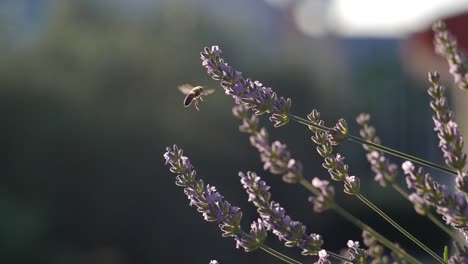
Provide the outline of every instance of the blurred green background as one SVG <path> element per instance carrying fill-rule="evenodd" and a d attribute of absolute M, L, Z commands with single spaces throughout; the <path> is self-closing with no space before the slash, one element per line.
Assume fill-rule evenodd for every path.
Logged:
<path fill-rule="evenodd" d="M 250 77 L 274 88 L 281 95 L 293 99 L 293 113 L 304 116 L 316 107 L 329 125 L 342 117 L 348 121 L 353 134 L 359 134 L 354 119 L 360 112 L 372 112 L 379 135 L 387 146 L 436 162 L 443 163 L 434 132 L 426 92 L 427 83 L 415 80 L 405 73 L 400 56 L 401 38 L 345 37 L 328 33 L 320 37 L 307 36 L 294 23 L 292 9 L 261 1 L 159 0 L 155 1 L 67 0 L 2 0 L 0 4 L 0 118 L 2 125 L 0 133 L 0 263 L 206 263 L 215 258 L 221 263 L 281 263 L 263 252 L 246 253 L 236 249 L 234 240 L 222 238 L 216 224 L 205 222 L 194 208 L 190 208 L 182 189 L 174 185 L 174 177 L 164 164 L 163 154 L 167 146 L 178 144 L 190 158 L 205 182 L 216 186 L 226 199 L 243 209 L 245 229 L 256 217 L 255 209 L 248 202 L 239 182 L 238 171 L 258 171 L 272 187 L 273 199 L 283 205 L 291 216 L 308 226 L 308 231 L 323 234 L 326 249 L 338 251 L 349 239 L 361 241 L 360 231 L 330 212 L 319 215 L 313 213 L 307 201 L 308 194 L 301 186 L 288 185 L 263 170 L 257 153 L 249 144 L 247 135 L 237 132 L 239 122 L 230 114 L 233 102 L 205 72 L 198 55 L 204 46 L 219 45 L 228 63 Z M 443 233 L 435 230 L 427 220 L 412 213 L 412 208 L 391 190 L 381 190 L 374 181 L 362 148 L 349 141 L 337 149 L 347 157 L 352 173 L 361 177 L 363 192 L 438 253 L 448 241 Z M 264 117 L 262 123 L 270 128 L 271 138 L 287 143 L 294 157 L 303 162 L 307 177 L 328 178 L 306 128 L 294 122 L 275 130 Z M 360 203 L 342 194 L 342 186 L 337 184 L 338 202 L 393 240 L 397 240 L 417 257 L 422 253 Z M 182 106 L 183 96 L 176 87 L 183 83 L 208 86 L 218 91 L 202 102 L 200 112 Z M 269 245 L 293 257 L 301 259 L 299 249 L 286 249 L 270 234 Z"/>

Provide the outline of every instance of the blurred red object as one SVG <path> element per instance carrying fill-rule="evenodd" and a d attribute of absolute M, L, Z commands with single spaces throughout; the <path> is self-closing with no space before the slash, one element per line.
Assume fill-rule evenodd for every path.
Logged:
<path fill-rule="evenodd" d="M 405 38 L 402 43 L 402 61 L 406 69 L 416 78 L 422 80 L 427 80 L 427 72 L 432 71 L 438 71 L 441 75 L 443 82 L 447 84 L 453 85 L 453 80 L 448 71 L 449 66 L 445 59 L 435 53 L 433 41 L 434 34 L 430 24 L 424 31 L 414 33 Z M 468 51 L 468 12 L 460 15 L 441 19 L 446 23 L 448 29 L 455 38 L 460 49 L 465 53 Z"/>

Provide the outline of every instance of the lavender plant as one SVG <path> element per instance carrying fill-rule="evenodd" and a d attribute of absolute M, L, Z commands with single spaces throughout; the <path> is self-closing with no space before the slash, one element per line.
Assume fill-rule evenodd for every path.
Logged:
<path fill-rule="evenodd" d="M 223 237 L 233 237 L 237 247 L 249 252 L 259 248 L 287 263 L 301 263 L 265 245 L 267 232 L 272 232 L 287 247 L 297 247 L 305 257 L 315 256 L 315 263 L 331 263 L 331 258 L 348 263 L 364 263 L 368 260 L 372 263 L 422 263 L 419 260 L 340 206 L 335 196 L 335 188 L 328 180 L 316 178 L 308 179 L 303 170 L 304 164 L 293 158 L 287 146 L 279 141 L 270 142 L 269 134 L 266 128 L 260 126 L 259 116 L 266 114 L 275 127 L 284 126 L 291 120 L 307 126 L 312 132 L 311 140 L 316 146 L 316 150 L 323 160 L 322 166 L 333 181 L 342 182 L 343 192 L 362 202 L 430 256 L 433 261 L 440 263 L 468 263 L 467 251 L 468 229 L 468 178 L 465 169 L 467 156 L 463 151 L 464 141 L 447 103 L 443 87 L 439 83 L 439 73 L 429 73 L 430 86 L 428 92 L 432 99 L 430 106 L 435 112 L 433 119 L 444 159 L 449 168 L 384 146 L 376 135 L 376 130 L 370 123 L 370 114 L 360 114 L 356 120 L 362 127 L 359 137 L 350 134 L 347 122 L 341 118 L 333 127 L 327 127 L 315 108 L 305 119 L 292 114 L 292 100 L 279 95 L 258 81 L 243 77 L 242 73 L 234 69 L 225 62 L 217 45 L 204 49 L 201 53 L 202 64 L 212 78 L 219 81 L 225 92 L 234 99 L 233 115 L 242 121 L 239 130 L 250 135 L 250 143 L 258 150 L 265 172 L 282 177 L 283 181 L 289 184 L 299 184 L 311 192 L 309 199 L 316 214 L 331 210 L 362 230 L 362 241 L 366 248 L 362 248 L 360 242 L 350 239 L 347 243 L 347 253 L 339 254 L 324 248 L 324 237 L 315 233 L 307 234 L 305 225 L 293 219 L 279 203 L 273 201 L 268 184 L 255 172 L 239 173 L 241 183 L 248 196 L 248 200 L 256 207 L 260 218 L 252 224 L 249 232 L 243 231 L 241 224 L 242 213 L 239 208 L 228 203 L 213 186 L 205 185 L 202 180 L 196 180 L 196 172 L 189 160 L 177 146 L 167 148 L 164 157 L 172 173 L 176 173 L 176 185 L 183 187 L 191 206 L 195 206 L 207 222 L 217 222 Z M 375 175 L 375 179 L 381 187 L 392 187 L 412 204 L 416 213 L 427 217 L 455 241 L 456 251 L 450 256 L 440 256 L 391 218 L 364 195 L 360 183 L 364 178 L 352 174 L 343 154 L 338 153 L 333 149 L 345 141 L 360 143 L 367 152 L 367 158 Z M 468 78 L 466 64 L 454 40 L 441 21 L 433 24 L 435 36 L 436 51 L 448 59 L 457 86 L 468 90 Z M 413 163 L 433 168 L 454 177 L 455 190 L 451 192 L 448 187 L 437 182 L 421 167 L 417 170 Z M 398 165 L 390 161 L 387 154 L 406 159 L 402 166 L 408 187 L 413 193 L 409 194 L 398 182 Z"/>

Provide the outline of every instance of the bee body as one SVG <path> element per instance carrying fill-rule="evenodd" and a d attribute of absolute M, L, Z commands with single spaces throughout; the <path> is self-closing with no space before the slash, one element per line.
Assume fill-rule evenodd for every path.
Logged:
<path fill-rule="evenodd" d="M 199 112 L 198 104 L 198 100 L 199 98 L 202 102 L 203 101 L 202 96 L 207 95 L 208 95 L 214 92 L 212 89 L 206 90 L 201 86 L 198 86 L 194 87 L 188 84 L 183 85 L 179 86 L 179 90 L 183 93 L 187 95 L 186 96 L 184 100 L 184 107 L 188 107 L 194 102 L 196 108 Z"/>

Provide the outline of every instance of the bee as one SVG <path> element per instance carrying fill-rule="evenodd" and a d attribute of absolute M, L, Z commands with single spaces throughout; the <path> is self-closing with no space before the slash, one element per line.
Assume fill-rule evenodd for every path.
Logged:
<path fill-rule="evenodd" d="M 195 107 L 199 112 L 198 104 L 198 100 L 199 98 L 202 102 L 203 101 L 202 96 L 211 94 L 215 91 L 212 89 L 205 90 L 203 86 L 199 86 L 193 87 L 193 86 L 189 84 L 185 84 L 178 87 L 181 92 L 186 95 L 185 99 L 184 100 L 184 107 L 189 107 L 194 101 Z"/>

